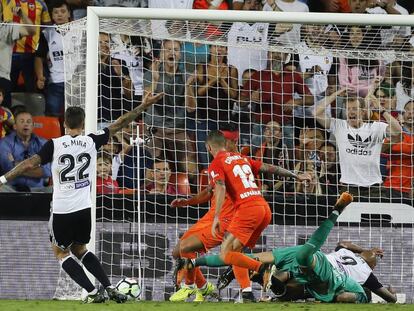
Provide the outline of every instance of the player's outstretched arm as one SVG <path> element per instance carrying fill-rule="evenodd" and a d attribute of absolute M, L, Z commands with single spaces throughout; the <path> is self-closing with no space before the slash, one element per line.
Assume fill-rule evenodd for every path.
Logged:
<path fill-rule="evenodd" d="M 278 166 L 273 165 L 265 163 L 262 163 L 259 172 L 264 173 L 268 173 L 279 176 L 284 177 L 289 177 L 299 180 L 297 181 L 309 182 L 313 179 L 312 178 L 309 173 L 301 174 L 295 174 L 295 173 Z"/>
<path fill-rule="evenodd" d="M 17 165 L 11 170 L 7 173 L 2 176 L 0 176 L 0 186 L 1 186 L 12 180 L 17 177 L 22 175 L 26 172 L 35 168 L 39 167 L 41 163 L 41 159 L 39 155 L 36 154 L 29 158 L 21 162 Z"/>
<path fill-rule="evenodd" d="M 380 288 L 372 291 L 386 301 L 391 303 L 395 303 L 397 302 L 397 298 L 395 294 L 393 289 L 391 288 L 388 289 L 384 287 L 382 287 Z"/>
<path fill-rule="evenodd" d="M 118 118 L 115 122 L 108 127 L 109 133 L 111 137 L 114 135 L 123 128 L 125 127 L 138 117 L 141 113 L 152 105 L 156 102 L 161 99 L 164 94 L 165 93 L 160 93 L 156 95 L 152 95 L 151 93 L 147 93 L 144 97 L 140 106 Z"/>
<path fill-rule="evenodd" d="M 202 204 L 207 202 L 211 200 L 212 194 L 212 188 L 213 187 L 209 186 L 194 196 L 191 197 L 186 199 L 182 198 L 180 198 L 176 199 L 171 202 L 171 207 L 184 207 L 190 205 L 190 206 L 195 205 Z"/>

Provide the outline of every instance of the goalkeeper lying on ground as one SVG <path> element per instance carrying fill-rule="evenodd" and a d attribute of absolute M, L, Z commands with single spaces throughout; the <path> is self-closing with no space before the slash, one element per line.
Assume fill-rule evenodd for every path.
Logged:
<path fill-rule="evenodd" d="M 348 205 L 352 202 L 353 198 L 349 193 L 345 192 L 340 197 L 336 203 L 333 211 L 330 215 L 313 234 L 310 238 L 304 245 L 291 247 L 277 248 L 270 252 L 247 255 L 263 263 L 257 272 L 262 273 L 269 264 L 274 264 L 278 270 L 288 272 L 289 277 L 296 279 L 299 284 L 303 284 L 308 292 L 316 299 L 325 302 L 347 302 L 351 303 L 355 302 L 364 303 L 368 301 L 364 290 L 360 284 L 350 277 L 340 272 L 332 266 L 327 258 L 319 249 L 324 243 L 328 235 L 336 222 L 339 215 L 344 209 Z M 205 266 L 216 267 L 225 265 L 218 255 L 210 255 L 188 260 L 183 263 L 184 268 L 191 269 L 197 266 Z M 284 282 L 274 278 L 272 286 L 277 287 L 282 291 L 285 285 Z"/>
<path fill-rule="evenodd" d="M 340 241 L 337 245 L 335 251 L 325 255 L 333 267 L 350 277 L 362 285 L 367 294 L 369 302 L 372 291 L 387 302 L 394 303 L 398 301 L 394 291 L 391 287 L 387 288 L 382 285 L 373 272 L 377 264 L 377 257 L 383 257 L 383 250 L 378 248 L 365 249 L 349 241 Z M 278 271 L 274 265 L 262 274 L 257 273 L 251 274 L 251 280 L 258 283 L 264 287 L 267 291 L 271 288 L 277 299 L 285 301 L 303 299 L 309 298 L 303 285 L 298 283 L 295 279 L 290 278 L 289 271 Z M 218 280 L 218 289 L 222 290 L 235 278 L 231 267 L 221 274 Z M 281 286 L 279 281 L 286 282 L 285 286 Z"/>

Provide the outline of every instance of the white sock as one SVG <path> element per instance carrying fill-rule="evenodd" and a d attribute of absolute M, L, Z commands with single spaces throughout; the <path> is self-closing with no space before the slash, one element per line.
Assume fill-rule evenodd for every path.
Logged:
<path fill-rule="evenodd" d="M 252 292 L 252 287 L 247 287 L 243 289 L 242 288 L 242 292 Z"/>
<path fill-rule="evenodd" d="M 96 292 L 98 292 L 96 288 L 94 290 L 88 293 L 88 295 L 94 295 L 98 293 Z"/>
<path fill-rule="evenodd" d="M 201 288 L 200 286 L 199 290 L 205 290 L 207 287 L 207 282 L 205 282 L 205 283 Z"/>

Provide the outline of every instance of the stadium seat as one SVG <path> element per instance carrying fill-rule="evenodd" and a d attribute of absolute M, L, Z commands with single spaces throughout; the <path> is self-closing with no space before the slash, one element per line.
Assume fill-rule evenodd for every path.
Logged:
<path fill-rule="evenodd" d="M 18 92 L 14 93 L 11 93 L 12 103 L 11 107 L 14 108 L 13 107 L 21 105 L 25 106 L 30 113 L 34 116 L 43 116 L 45 113 L 45 99 L 43 94 L 37 93 L 31 93 Z"/>
<path fill-rule="evenodd" d="M 188 177 L 186 173 L 173 173 L 170 178 L 170 183 L 172 183 L 176 188 L 178 192 L 179 193 L 183 195 L 189 195 L 191 194 L 191 190 L 189 181 Z"/>
<path fill-rule="evenodd" d="M 34 116 L 33 119 L 34 125 L 33 132 L 37 135 L 46 139 L 50 139 L 54 138 L 62 136 L 61 135 L 61 129 L 59 120 L 57 117 L 39 116 Z"/>
<path fill-rule="evenodd" d="M 200 192 L 206 188 L 208 184 L 208 169 L 202 169 L 199 176 L 199 181 L 198 186 L 199 192 Z"/>

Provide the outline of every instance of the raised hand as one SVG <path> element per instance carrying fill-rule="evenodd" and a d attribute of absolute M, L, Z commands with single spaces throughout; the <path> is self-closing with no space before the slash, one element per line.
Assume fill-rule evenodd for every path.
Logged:
<path fill-rule="evenodd" d="M 153 95 L 151 93 L 147 93 L 144 97 L 140 106 L 141 107 L 145 110 L 146 109 L 161 99 L 164 95 L 163 91 L 162 93 L 160 93 Z"/>

